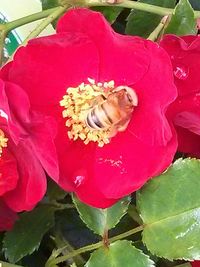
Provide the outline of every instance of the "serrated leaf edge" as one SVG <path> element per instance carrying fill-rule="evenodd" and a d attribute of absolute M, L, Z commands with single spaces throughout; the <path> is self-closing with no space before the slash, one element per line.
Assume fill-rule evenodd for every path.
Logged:
<path fill-rule="evenodd" d="M 84 219 L 84 218 L 81 213 L 79 209 L 75 200 L 75 196 L 76 197 L 73 193 L 72 195 L 72 199 L 75 206 L 78 212 L 81 219 L 85 224 L 92 232 L 101 236 L 105 233 L 102 232 L 102 233 L 96 231 L 88 225 L 88 224 Z M 113 226 L 106 230 L 110 230 L 112 229 L 119 223 L 122 218 L 126 213 L 128 209 L 129 205 L 131 201 L 131 197 L 129 195 L 129 202 L 122 214 Z M 104 221 L 104 225 L 106 225 L 107 217 L 107 212 L 105 215 L 105 210 L 108 210 L 106 209 L 98 209 L 103 215 L 104 220 L 101 221 Z M 78 200 L 80 201 L 79 198 Z"/>
<path fill-rule="evenodd" d="M 178 258 L 169 257 L 165 255 L 161 255 L 160 253 L 155 253 L 155 251 L 149 249 L 146 243 L 143 239 L 143 231 L 142 233 L 142 241 L 147 248 L 153 256 L 156 256 L 160 258 L 170 260 L 170 261 L 179 260 L 189 261 L 200 260 L 200 256 L 199 258 L 188 258 L 184 257 Z"/>
<path fill-rule="evenodd" d="M 145 241 L 143 237 L 145 231 L 145 227 L 144 227 L 144 231 L 142 233 L 142 241 L 150 252 L 152 253 L 150 254 L 157 256 L 161 258 L 171 260 L 169 261 L 178 260 L 182 260 L 189 261 L 196 260 L 200 260 L 200 256 L 199 258 L 185 258 L 187 257 L 175 258 L 169 257 L 165 255 L 162 255 L 158 253 L 155 253 L 155 251 L 149 249 L 148 246 Z M 169 166 L 167 170 L 166 170 L 161 174 L 158 176 L 156 177 L 159 177 L 166 173 L 171 169 L 174 167 L 177 167 L 177 165 L 182 164 L 186 164 L 190 162 L 199 163 L 200 163 L 200 159 L 198 159 L 189 157 L 187 158 L 181 158 L 177 159 L 174 163 Z M 151 223 L 146 223 L 146 226 L 158 223 L 163 220 L 167 220 L 166 219 L 178 216 L 192 210 L 200 208 L 200 207 L 196 207 L 191 209 L 175 215 L 169 217 L 163 218 L 161 220 Z M 139 214 L 142 219 L 143 221 L 141 214 Z M 140 191 L 138 191 L 138 194 L 140 194 Z"/>
<path fill-rule="evenodd" d="M 42 241 L 43 236 L 44 236 L 49 229 L 49 227 L 44 233 L 40 235 L 40 239 L 41 238 L 37 245 L 35 246 L 26 254 L 23 253 L 23 256 L 21 253 L 20 257 L 16 258 L 16 259 L 13 257 L 9 257 L 8 252 L 7 254 L 8 248 L 5 247 L 5 245 L 7 234 L 9 234 L 9 232 L 5 233 L 5 234 L 4 238 L 2 242 L 3 246 L 3 250 L 5 254 L 5 258 L 10 261 L 10 262 L 15 263 L 22 259 L 24 257 L 28 255 L 30 255 L 39 248 L 40 245 Z M 52 212 L 55 212 L 56 210 L 56 208 L 52 208 Z"/>
<path fill-rule="evenodd" d="M 75 196 L 76 197 L 73 193 L 72 195 L 72 199 L 75 206 L 81 219 L 88 228 L 89 229 L 94 233 L 100 235 L 100 236 L 104 233 L 100 233 L 96 231 L 88 225 L 88 224 L 85 220 L 83 215 L 82 217 L 82 213 L 81 213 L 77 204 L 75 200 Z M 79 198 L 78 200 L 80 201 Z"/>
<path fill-rule="evenodd" d="M 151 259 L 150 259 L 149 255 L 143 253 L 143 251 L 139 249 L 134 246 L 132 241 L 124 240 L 119 240 L 110 244 L 110 247 L 116 244 L 117 243 L 122 243 L 126 242 L 130 247 L 131 245 L 131 248 L 133 248 L 138 251 L 141 255 L 145 257 L 150 265 L 147 267 L 155 267 L 155 262 Z M 99 248 L 90 254 L 90 257 L 84 266 L 84 267 L 88 267 L 88 264 L 91 259 L 95 253 L 96 252 L 101 249 L 103 248 L 101 247 Z"/>

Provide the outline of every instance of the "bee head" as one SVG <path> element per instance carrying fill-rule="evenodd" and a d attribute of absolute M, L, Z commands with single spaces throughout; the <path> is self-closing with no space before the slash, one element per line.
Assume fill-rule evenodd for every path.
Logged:
<path fill-rule="evenodd" d="M 116 97 L 118 100 L 118 105 L 122 107 L 133 108 L 133 107 L 138 105 L 138 98 L 134 90 L 131 88 L 127 86 L 118 86 L 114 91 L 114 93 Z"/>

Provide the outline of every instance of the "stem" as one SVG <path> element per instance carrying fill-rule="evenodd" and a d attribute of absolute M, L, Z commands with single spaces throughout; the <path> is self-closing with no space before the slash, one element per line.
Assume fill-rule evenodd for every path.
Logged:
<path fill-rule="evenodd" d="M 200 18 L 200 11 L 194 11 L 194 15 L 196 19 L 199 18 Z"/>
<path fill-rule="evenodd" d="M 72 246 L 71 245 L 68 241 L 64 239 L 62 234 L 60 232 L 56 232 L 55 235 L 54 241 L 56 245 L 58 253 L 56 257 L 60 255 L 58 254 L 67 255 L 65 254 L 71 253 L 75 251 L 74 247 Z M 76 255 L 78 256 L 74 257 L 74 260 L 77 265 L 79 265 L 83 266 L 85 264 L 85 260 L 84 259 L 81 255 Z M 63 246 L 65 246 L 65 249 L 63 249 L 62 250 Z M 59 249 L 61 249 L 61 250 L 60 254 L 59 252 Z"/>
<path fill-rule="evenodd" d="M 48 25 L 61 15 L 63 14 L 68 6 L 60 6 L 58 7 L 46 18 L 31 32 L 23 42 L 21 45 L 26 45 L 29 40 L 38 36 Z"/>
<path fill-rule="evenodd" d="M 75 209 L 75 208 L 74 204 L 68 204 L 56 203 L 51 205 L 57 207 L 62 210 L 63 209 Z"/>
<path fill-rule="evenodd" d="M 32 22 L 38 20 L 42 19 L 48 16 L 58 9 L 60 7 L 56 7 L 54 8 L 48 9 L 31 15 L 23 17 L 19 19 L 9 22 L 4 25 L 6 25 L 6 29 L 8 32 L 16 28 Z"/>
<path fill-rule="evenodd" d="M 113 5 L 105 1 L 99 0 L 86 0 L 85 5 L 88 5 L 89 7 L 96 6 L 108 6 L 112 7 L 114 6 L 118 6 L 126 8 L 134 9 L 147 12 L 156 14 L 161 16 L 170 15 L 173 13 L 174 9 L 157 6 L 149 4 L 138 2 L 127 0 L 122 0 L 122 2 L 120 3 L 114 3 Z M 195 11 L 194 9 L 194 14 L 195 18 L 200 18 L 200 11 Z"/>
<path fill-rule="evenodd" d="M 3 50 L 5 41 L 6 35 L 7 34 L 4 28 L 2 27 L 2 30 L 0 27 L 0 67 L 2 65 L 3 61 Z M 1 25 L 0 26 L 4 26 L 3 24 Z"/>
<path fill-rule="evenodd" d="M 48 25 L 65 12 L 65 11 L 68 6 L 66 5 L 64 6 L 60 6 L 55 9 L 54 9 L 53 13 L 52 13 L 39 24 L 27 37 L 21 44 L 20 47 L 23 46 L 25 46 L 29 40 L 34 38 L 38 36 Z M 6 62 L 10 62 L 13 58 L 14 56 L 14 54 L 8 59 L 10 60 Z"/>
<path fill-rule="evenodd" d="M 140 217 L 138 213 L 135 205 L 131 204 L 130 203 L 128 210 L 128 215 L 136 222 L 140 225 L 143 223 L 141 218 Z"/>
<path fill-rule="evenodd" d="M 149 40 L 156 41 L 161 32 L 164 28 L 165 27 L 167 22 L 168 22 L 168 16 L 164 16 L 166 17 L 163 17 L 161 21 L 158 25 L 149 36 L 147 39 Z"/>
<path fill-rule="evenodd" d="M 85 6 L 90 6 L 88 7 L 97 6 L 107 6 L 111 7 L 115 6 L 119 6 L 138 10 L 156 14 L 163 16 L 172 14 L 172 13 L 174 9 L 157 6 L 144 3 L 127 0 L 125 0 L 121 3 L 116 4 L 116 3 L 112 5 L 101 0 L 85 0 Z M 60 7 L 54 7 L 56 8 L 51 8 L 22 18 L 9 22 L 5 24 L 6 32 L 8 32 L 16 28 L 32 22 L 46 17 L 48 16 L 58 9 Z M 195 17 L 195 18 L 199 18 L 200 16 L 200 11 L 194 11 Z M 65 3 L 68 4 L 72 5 L 72 1 L 70 0 Z M 82 4 L 80 0 L 80 4 L 83 5 L 83 2 Z"/>
<path fill-rule="evenodd" d="M 118 6 L 128 8 L 144 11 L 151 13 L 157 14 L 162 16 L 171 14 L 172 13 L 174 9 L 161 7 L 144 3 L 127 0 L 125 0 L 120 3 L 116 4 L 114 4 L 114 6 Z M 90 6 L 112 6 L 111 4 L 104 2 L 100 0 L 88 0 L 87 2 L 86 0 L 86 5 Z"/>
<path fill-rule="evenodd" d="M 69 259 L 74 257 L 79 254 L 96 249 L 103 246 L 104 245 L 102 241 L 100 241 L 100 242 L 83 247 L 79 249 L 75 250 L 67 255 L 61 256 L 55 259 L 51 259 L 51 257 L 47 262 L 45 266 L 48 267 L 50 267 L 65 261 Z M 143 230 L 144 229 L 144 225 L 140 225 L 142 226 L 137 227 L 126 232 L 118 235 L 109 239 L 109 241 L 110 243 L 123 238 L 127 237 Z"/>
<path fill-rule="evenodd" d="M 143 230 L 144 229 L 144 225 L 140 225 L 142 226 L 139 226 L 135 228 L 123 233 L 113 237 L 108 240 L 111 242 L 112 242 L 116 241 L 120 239 L 123 239 L 124 238 L 132 235 Z"/>
<path fill-rule="evenodd" d="M 96 249 L 102 246 L 103 244 L 101 240 L 100 242 L 86 246 L 79 249 L 75 250 L 67 255 L 61 256 L 55 259 L 52 259 L 48 261 L 47 262 L 45 266 L 46 267 L 52 267 L 50 266 L 55 265 L 57 264 L 65 261 L 69 259 L 74 257 L 79 254 Z"/>

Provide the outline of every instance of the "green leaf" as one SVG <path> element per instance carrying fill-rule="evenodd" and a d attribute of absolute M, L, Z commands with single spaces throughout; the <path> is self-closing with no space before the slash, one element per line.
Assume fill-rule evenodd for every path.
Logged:
<path fill-rule="evenodd" d="M 59 5 L 58 0 L 40 0 L 42 4 L 42 8 L 43 10 L 55 7 Z"/>
<path fill-rule="evenodd" d="M 100 241 L 101 238 L 97 235 L 93 234 L 90 229 L 87 228 L 85 224 L 80 218 L 78 213 L 76 209 L 64 209 L 66 210 L 61 210 L 56 213 L 55 222 L 55 228 L 60 230 L 59 231 L 59 232 L 63 239 L 70 243 L 73 247 L 77 248 L 85 246 Z"/>
<path fill-rule="evenodd" d="M 106 209 L 100 209 L 94 208 L 85 204 L 81 202 L 74 195 L 73 200 L 75 205 L 79 213 L 80 217 L 87 226 L 96 233 L 102 236 L 103 236 L 105 230 L 108 230 L 116 226 L 116 225 L 125 214 L 127 211 L 130 201 L 130 197 L 127 197 L 121 200 L 111 207 Z"/>
<path fill-rule="evenodd" d="M 133 9 L 129 15 L 127 19 L 126 32 L 127 34 L 136 35 L 143 36 L 141 37 L 147 38 L 160 22 L 161 20 L 161 16 L 147 12 L 140 11 L 136 10 Z M 165 7 L 172 8 L 174 8 L 176 1 L 177 0 L 142 0 L 139 2 L 144 3 Z"/>
<path fill-rule="evenodd" d="M 152 260 L 150 260 L 148 256 L 144 254 L 133 246 L 132 245 L 130 241 L 123 240 L 125 241 L 118 241 L 110 245 L 109 249 L 104 247 L 97 250 L 92 254 L 89 260 L 84 267 L 123 267 L 121 266 L 130 267 L 151 267 L 155 266 Z"/>
<path fill-rule="evenodd" d="M 5 252 L 6 257 L 10 262 L 15 263 L 21 259 L 25 256 L 30 254 L 34 252 L 39 246 L 43 236 L 54 224 L 54 215 L 55 209 L 47 205 L 44 205 L 37 208 L 30 212 L 23 213 L 20 217 L 19 221 L 17 221 L 12 231 L 6 233 L 3 243 L 3 248 Z"/>
<path fill-rule="evenodd" d="M 109 6 L 111 7 L 96 7 L 92 8 L 93 10 L 101 12 L 110 23 L 113 24 L 119 15 L 123 10 L 125 8 L 114 6 L 116 7 Z"/>
<path fill-rule="evenodd" d="M 180 0 L 173 12 L 172 17 L 167 28 L 166 27 L 165 33 L 172 33 L 177 35 L 181 35 L 196 34 L 197 32 L 196 21 L 194 17 L 194 11 L 191 6 L 188 0 Z"/>
<path fill-rule="evenodd" d="M 59 6 L 59 0 L 40 0 L 42 5 L 42 10 L 44 10 L 52 8 Z M 51 23 L 55 30 L 57 22 L 59 18 L 58 18 Z"/>
<path fill-rule="evenodd" d="M 200 161 L 195 159 L 179 159 L 163 174 L 153 179 L 140 190 L 137 195 L 137 206 L 143 220 L 145 227 L 143 233 L 143 241 L 151 253 L 170 260 L 179 259 L 193 260 L 194 259 L 200 259 L 200 241 L 199 243 L 200 232 Z"/>
<path fill-rule="evenodd" d="M 59 200 L 64 198 L 67 194 L 67 192 L 63 190 L 53 181 L 49 179 L 48 183 L 47 196 L 48 196 L 50 200 Z"/>
<path fill-rule="evenodd" d="M 198 0 L 191 0 L 189 1 L 193 8 L 193 9 L 197 10 L 200 10 L 200 1 Z"/>

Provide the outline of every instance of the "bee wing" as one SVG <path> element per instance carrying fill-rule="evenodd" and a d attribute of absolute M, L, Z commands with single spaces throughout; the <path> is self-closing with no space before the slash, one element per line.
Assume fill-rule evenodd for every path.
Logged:
<path fill-rule="evenodd" d="M 82 109 L 85 110 L 89 110 L 94 107 L 100 104 L 105 101 L 106 97 L 105 99 L 104 95 L 99 95 L 94 98 L 90 100 L 87 100 L 88 108 Z"/>

